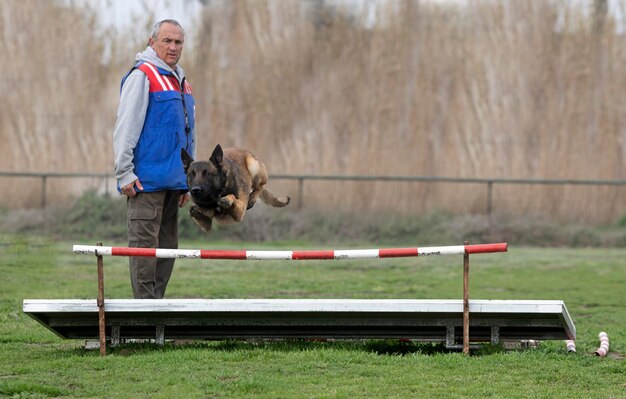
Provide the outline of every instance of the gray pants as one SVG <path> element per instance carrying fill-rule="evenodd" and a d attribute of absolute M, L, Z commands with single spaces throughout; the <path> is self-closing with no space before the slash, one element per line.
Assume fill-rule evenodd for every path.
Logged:
<path fill-rule="evenodd" d="M 178 207 L 180 191 L 160 191 L 159 192 L 139 193 L 135 196 L 127 198 L 127 211 L 129 247 L 156 248 L 178 248 Z M 130 257 L 129 261 L 131 282 L 134 299 L 159 299 L 164 297 L 165 291 L 173 269 L 175 259 L 170 259 L 143 257 Z"/>

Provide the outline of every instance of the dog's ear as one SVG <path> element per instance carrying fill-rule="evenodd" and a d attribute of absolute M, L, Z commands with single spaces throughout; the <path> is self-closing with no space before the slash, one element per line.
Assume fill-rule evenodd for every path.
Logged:
<path fill-rule="evenodd" d="M 181 148 L 181 158 L 184 168 L 185 173 L 187 173 L 187 171 L 193 161 L 194 161 L 190 154 L 184 149 L 186 148 Z"/>
<path fill-rule="evenodd" d="M 210 158 L 210 161 L 218 168 L 222 166 L 223 158 L 223 151 L 220 145 L 218 144 L 217 144 Z"/>

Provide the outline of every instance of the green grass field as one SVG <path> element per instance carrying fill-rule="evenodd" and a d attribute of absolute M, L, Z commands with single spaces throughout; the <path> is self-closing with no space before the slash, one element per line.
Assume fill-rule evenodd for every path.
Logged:
<path fill-rule="evenodd" d="M 387 341 L 307 342 L 196 342 L 180 345 L 129 344 L 109 349 L 107 357 L 100 357 L 98 351 L 85 350 L 83 340 L 62 340 L 21 312 L 23 298 L 95 298 L 97 294 L 95 258 L 71 254 L 71 243 L 20 237 L 3 237 L 0 256 L 0 396 L 19 398 L 56 397 L 175 398 L 362 398 L 626 398 L 626 249 L 553 249 L 517 248 L 511 242 L 507 253 L 471 256 L 470 292 L 473 299 L 564 299 L 577 329 L 577 354 L 568 354 L 563 341 L 543 341 L 537 349 L 511 350 L 488 346 L 467 356 L 433 345 Z M 168 291 L 167 298 L 413 298 L 430 299 L 462 297 L 462 258 L 444 257 L 349 261 L 262 262 L 178 260 Z M 104 261 L 106 298 L 131 298 L 126 258 L 106 257 Z M 333 249 L 297 243 L 241 244 L 183 242 L 180 248 L 293 249 Z M 608 333 L 612 347 L 606 358 L 594 356 L 600 330 Z M 359 248 L 377 248 L 370 243 Z M 107 242 L 103 245 L 120 245 L 124 243 Z M 429 246 L 443 243 L 420 243 Z"/>

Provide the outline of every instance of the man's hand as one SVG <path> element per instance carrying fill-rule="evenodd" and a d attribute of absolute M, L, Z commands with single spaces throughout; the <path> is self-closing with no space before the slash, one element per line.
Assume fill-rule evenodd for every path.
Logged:
<path fill-rule="evenodd" d="M 188 193 L 183 193 L 185 194 L 181 194 L 179 200 L 179 207 L 184 207 L 186 203 L 190 200 L 190 194 Z"/>
<path fill-rule="evenodd" d="M 143 187 L 139 180 L 138 179 L 121 188 L 121 194 L 130 197 L 134 197 L 137 193 L 137 192 L 135 188 L 136 185 L 137 190 L 142 191 Z"/>

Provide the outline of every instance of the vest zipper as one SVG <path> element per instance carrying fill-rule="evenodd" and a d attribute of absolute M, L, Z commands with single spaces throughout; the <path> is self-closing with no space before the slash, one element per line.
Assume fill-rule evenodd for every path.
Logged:
<path fill-rule="evenodd" d="M 189 152 L 190 149 L 189 146 L 189 138 L 190 132 L 189 119 L 185 101 L 185 94 L 184 90 L 185 84 L 185 79 L 184 76 L 180 84 L 181 91 L 181 95 L 183 107 L 185 118 L 185 127 L 186 139 L 187 143 L 186 144 L 186 148 Z"/>

